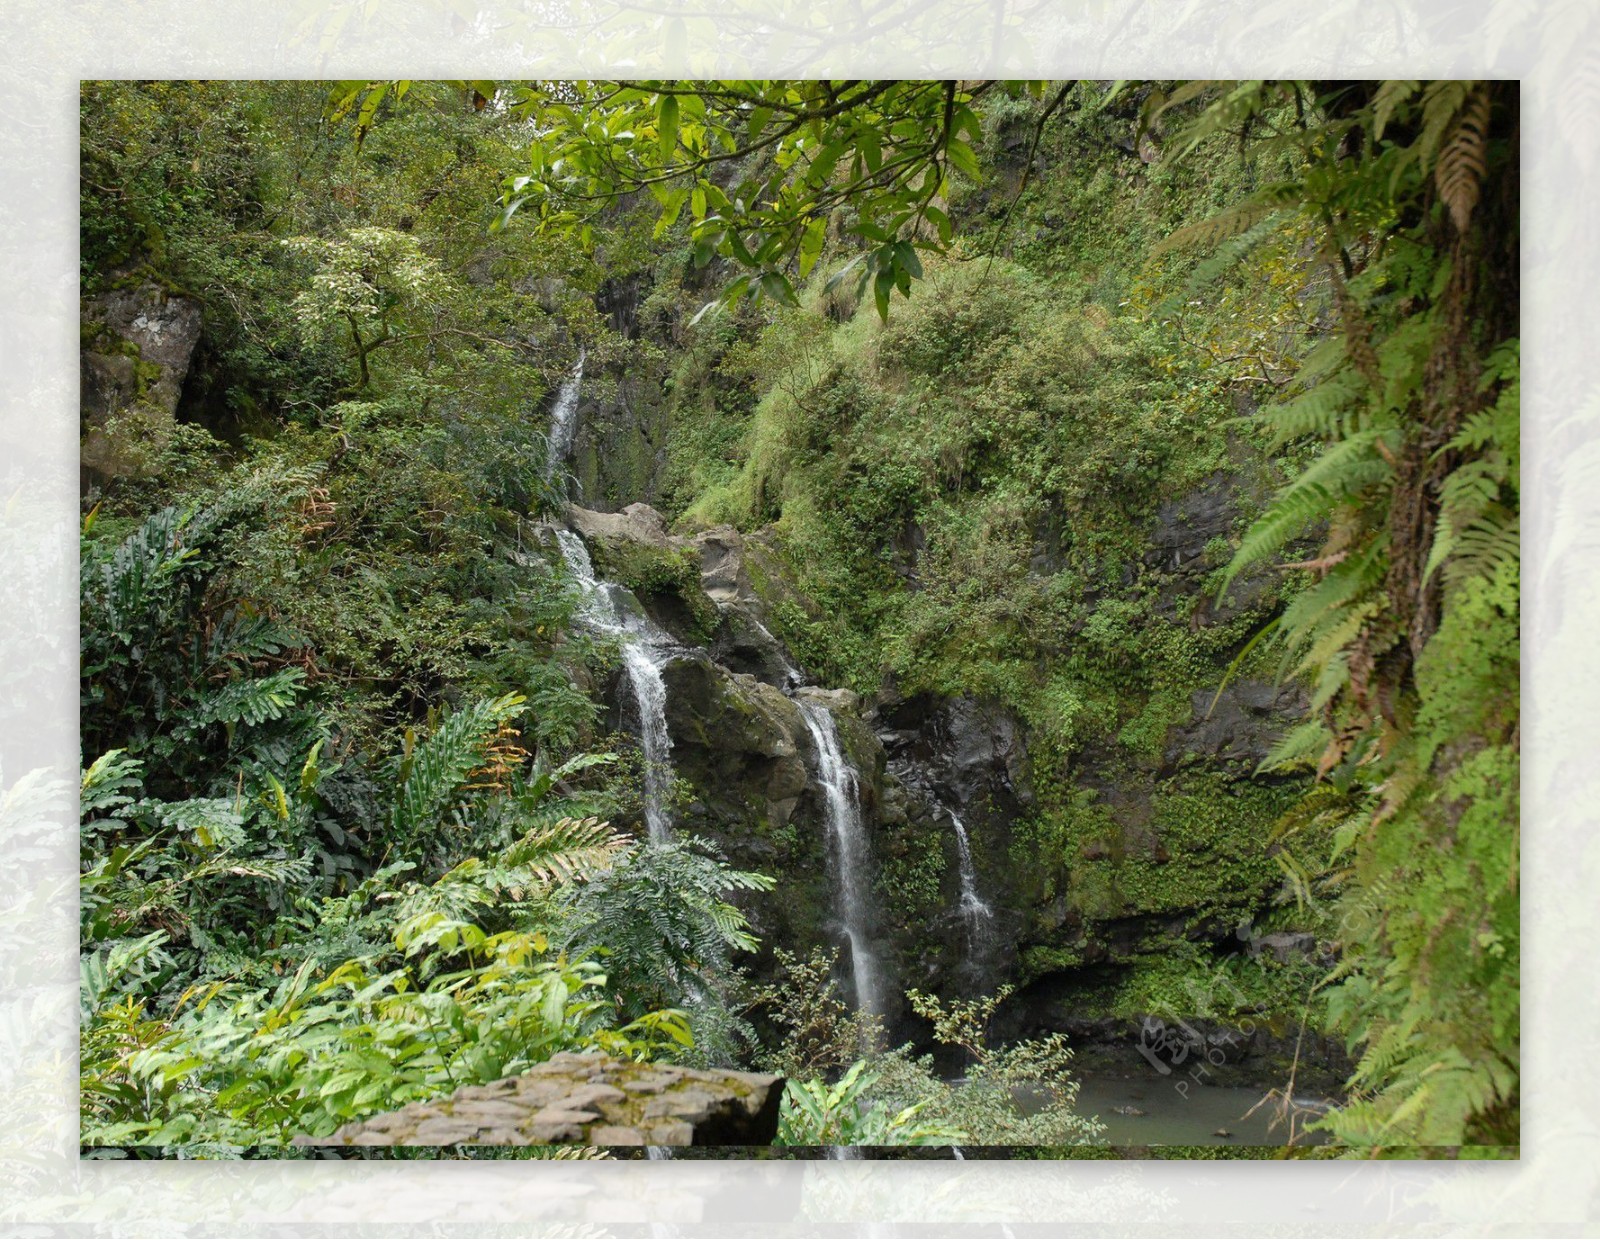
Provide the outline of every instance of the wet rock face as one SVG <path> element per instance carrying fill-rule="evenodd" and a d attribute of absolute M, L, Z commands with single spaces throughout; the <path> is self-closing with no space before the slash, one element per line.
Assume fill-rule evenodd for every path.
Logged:
<path fill-rule="evenodd" d="M 806 732 L 798 707 L 777 689 L 750 676 L 730 672 L 701 656 L 675 659 L 662 671 L 667 690 L 667 718 L 676 769 L 694 785 L 696 800 L 687 813 L 702 826 L 722 833 L 757 834 L 787 825 L 807 785 Z M 767 850 L 745 844 L 757 854 Z"/>
<path fill-rule="evenodd" d="M 598 575 L 628 589 L 652 621 L 688 647 L 708 643 L 722 622 L 716 604 L 701 590 L 698 564 L 688 540 L 670 535 L 659 511 L 637 502 L 614 514 L 569 504 L 566 513 L 568 524 L 585 540 Z"/>
<path fill-rule="evenodd" d="M 1198 763 L 1225 770 L 1236 778 L 1250 778 L 1278 740 L 1307 714 L 1308 700 L 1303 688 L 1292 684 L 1283 686 L 1245 679 L 1230 684 L 1218 695 L 1213 691 L 1200 691 L 1193 696 L 1191 721 L 1171 729 L 1163 759 L 1167 770 Z"/>
<path fill-rule="evenodd" d="M 1234 490 L 1239 480 L 1231 475 L 1220 473 L 1212 476 L 1201 488 L 1184 497 L 1161 504 L 1157 511 L 1156 524 L 1150 535 L 1149 563 L 1175 571 L 1203 559 L 1212 539 L 1228 537 L 1237 513 Z"/>
<path fill-rule="evenodd" d="M 887 921 L 905 928 L 892 936 L 892 954 L 905 984 L 940 993 L 966 995 L 991 991 L 1015 968 L 1017 940 L 1025 921 L 1030 879 L 1016 870 L 1011 854 L 1011 826 L 1034 800 L 1023 726 L 1013 712 L 998 703 L 973 699 L 899 698 L 891 692 L 879 694 L 875 706 L 876 736 L 886 753 L 886 775 L 876 841 L 881 863 L 890 878 L 880 893 L 890 911 Z M 981 972 L 974 966 L 969 926 L 962 913 L 959 845 L 951 814 L 961 817 L 968 838 L 977 896 L 990 905 L 994 918 Z"/>
<path fill-rule="evenodd" d="M 462 1089 L 449 1096 L 344 1125 L 326 1138 L 296 1137 L 294 1145 L 388 1146 L 580 1144 L 590 1146 L 768 1145 L 776 1135 L 784 1078 L 751 1073 L 636 1063 L 608 1056 L 561 1053 L 523 1075 Z"/>
<path fill-rule="evenodd" d="M 667 462 L 666 444 L 670 428 L 670 413 L 661 387 L 665 369 L 659 361 L 625 369 L 598 363 L 586 374 L 584 392 L 579 404 L 570 465 L 584 504 L 603 509 L 620 508 L 631 500 L 656 498 Z"/>
<path fill-rule="evenodd" d="M 712 648 L 713 657 L 736 671 L 746 673 L 784 689 L 792 689 L 805 681 L 805 674 L 769 628 L 769 601 L 778 599 L 804 606 L 810 602 L 789 586 L 758 534 L 747 537 L 730 525 L 721 525 L 702 531 L 689 540 L 698 559 L 701 591 L 721 610 L 723 619 Z M 757 576 L 764 584 L 767 597 L 755 587 Z"/>
<path fill-rule="evenodd" d="M 734 672 L 749 675 L 768 684 L 781 688 L 793 687 L 803 675 L 791 661 L 786 651 L 762 621 L 756 610 L 739 603 L 723 604 L 722 620 L 718 627 L 710 650 L 713 660 Z"/>
<path fill-rule="evenodd" d="M 1204 586 L 1204 577 L 1231 559 L 1232 549 L 1219 545 L 1229 540 L 1239 520 L 1242 496 L 1254 493 L 1251 485 L 1241 474 L 1219 472 L 1190 494 L 1160 504 L 1145 557 L 1145 566 L 1156 574 L 1159 584 L 1157 612 L 1171 617 L 1180 603 L 1198 597 L 1199 605 L 1193 616 L 1196 623 L 1224 623 L 1267 602 L 1277 584 L 1270 570 L 1261 567 L 1237 577 L 1220 603 Z"/>
<path fill-rule="evenodd" d="M 1013 712 L 1000 704 L 961 697 L 942 702 L 919 696 L 909 700 L 884 702 L 879 709 L 879 736 L 890 758 L 917 770 L 929 793 L 961 810 L 983 807 L 1004 814 L 1033 803 L 1024 728 Z"/>

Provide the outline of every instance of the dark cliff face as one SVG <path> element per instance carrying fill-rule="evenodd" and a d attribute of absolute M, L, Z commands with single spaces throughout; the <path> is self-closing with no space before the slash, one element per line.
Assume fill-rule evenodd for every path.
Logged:
<path fill-rule="evenodd" d="M 634 502 L 657 503 L 666 466 L 670 417 L 666 395 L 668 364 L 662 354 L 647 348 L 628 349 L 626 360 L 593 366 L 586 372 L 571 460 L 579 498 L 586 506 L 612 512 Z M 641 303 L 648 290 L 648 276 L 636 274 L 606 281 L 596 293 L 595 308 L 612 331 L 632 345 L 641 341 Z"/>

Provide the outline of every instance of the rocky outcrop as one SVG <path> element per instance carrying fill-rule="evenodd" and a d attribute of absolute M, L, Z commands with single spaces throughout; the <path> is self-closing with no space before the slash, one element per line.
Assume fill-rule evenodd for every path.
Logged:
<path fill-rule="evenodd" d="M 971 698 L 935 699 L 923 695 L 905 700 L 890 692 L 880 695 L 876 705 L 879 722 L 878 735 L 891 757 L 914 768 L 932 795 L 962 811 L 971 809 L 1009 817 L 1034 800 L 1024 729 L 1014 712 L 998 702 Z"/>
<path fill-rule="evenodd" d="M 670 433 L 670 410 L 665 388 L 668 377 L 665 360 L 629 352 L 625 366 L 598 358 L 586 373 L 569 464 L 584 504 L 598 508 L 618 508 L 633 500 L 651 501 L 659 495 L 667 464 L 667 446 Z M 626 333 L 637 322 L 636 285 L 620 281 L 596 307 Z"/>
<path fill-rule="evenodd" d="M 757 976 L 768 976 L 772 948 L 803 952 L 815 945 L 840 942 L 828 859 L 825 790 L 819 780 L 820 760 L 797 703 L 777 687 L 749 675 L 732 672 L 698 653 L 671 660 L 663 671 L 674 769 L 692 791 L 676 812 L 676 829 L 713 840 L 734 865 L 767 873 L 779 878 L 779 895 L 747 900 L 743 906 L 763 944 L 763 956 L 753 964 Z M 885 787 L 883 750 L 869 728 L 846 709 L 855 699 L 849 693 L 804 690 L 834 710 L 839 739 L 859 777 L 858 791 L 868 832 L 876 830 Z"/>
<path fill-rule="evenodd" d="M 731 525 L 720 525 L 700 532 L 691 539 L 699 558 L 702 587 L 710 597 L 720 605 L 737 603 L 747 606 L 759 603 L 746 567 L 746 546 L 744 536 Z"/>
<path fill-rule="evenodd" d="M 1149 549 L 1143 560 L 1158 584 L 1157 612 L 1171 618 L 1183 603 L 1197 604 L 1191 616 L 1194 624 L 1223 623 L 1269 602 L 1276 584 L 1270 571 L 1259 567 L 1239 575 L 1219 602 L 1206 587 L 1205 577 L 1226 564 L 1233 554 L 1232 540 L 1246 499 L 1258 507 L 1264 491 L 1241 473 L 1222 471 L 1214 474 L 1191 493 L 1160 503 L 1149 539 Z"/>
<path fill-rule="evenodd" d="M 710 1071 L 660 1064 L 642 1064 L 603 1055 L 561 1053 L 525 1073 L 345 1125 L 326 1138 L 296 1137 L 295 1146 L 405 1146 L 577 1144 L 589 1146 L 643 1146 L 768 1145 L 775 1139 L 784 1081 L 781 1077 L 724 1070 Z"/>
<path fill-rule="evenodd" d="M 1213 770 L 1222 770 L 1237 778 L 1250 778 L 1278 740 L 1307 714 L 1308 699 L 1303 689 L 1295 684 L 1281 685 L 1252 680 L 1230 682 L 1221 692 L 1202 691 L 1192 695 L 1192 719 L 1169 730 L 1164 762 L 1168 769 L 1200 763 Z"/>
<path fill-rule="evenodd" d="M 202 329 L 202 310 L 198 301 L 173 294 L 152 281 L 137 282 L 126 276 L 122 285 L 83 301 L 80 389 L 82 460 L 86 473 L 109 477 L 141 472 L 151 448 L 158 449 L 169 431 Z"/>
<path fill-rule="evenodd" d="M 764 948 L 752 972 L 769 978 L 772 950 L 844 943 L 835 915 L 819 759 L 798 703 L 810 701 L 827 709 L 859 780 L 859 797 L 872 854 L 877 957 L 901 985 L 949 996 L 991 992 L 1006 980 L 1023 985 L 1018 1010 L 1061 1015 L 1048 1001 L 1036 1007 L 1027 995 L 1079 992 L 1089 972 L 1133 968 L 1181 939 L 1205 945 L 1259 908 L 1282 877 L 1262 846 L 1263 827 L 1282 812 L 1282 788 L 1254 773 L 1273 742 L 1305 711 L 1300 692 L 1248 679 L 1193 694 L 1178 718 L 1156 716 L 1137 752 L 1114 734 L 1088 741 L 1072 756 L 1070 813 L 1063 813 L 1060 787 L 1041 808 L 1025 721 L 994 698 L 902 697 L 890 684 L 865 700 L 852 691 L 811 686 L 767 622 L 791 610 L 815 615 L 768 536 L 718 525 L 687 537 L 673 534 L 656 510 L 637 503 L 615 513 L 570 510 L 602 574 L 629 585 L 654 619 L 686 644 L 663 668 L 674 770 L 689 790 L 675 810 L 675 828 L 714 840 L 733 864 L 775 876 L 781 896 L 742 901 Z M 1237 483 L 1221 474 L 1203 489 L 1163 511 L 1143 572 L 1181 594 L 1196 591 L 1233 519 Z M 953 817 L 962 819 L 976 895 L 993 909 L 982 971 L 973 968 L 970 926 L 962 914 L 960 843 Z M 893 1037 L 920 1035 L 904 1012 L 890 1012 Z M 715 618 L 695 634 L 695 607 Z"/>
<path fill-rule="evenodd" d="M 710 643 L 722 620 L 716 605 L 701 588 L 699 562 L 689 541 L 669 535 L 662 515 L 646 504 L 634 503 L 616 514 L 569 505 L 566 512 L 568 524 L 583 537 L 598 575 L 628 589 L 653 622 L 688 647 Z"/>
<path fill-rule="evenodd" d="M 751 838 L 740 846 L 754 857 L 765 854 L 772 859 L 771 844 L 758 841 L 789 824 L 807 784 L 807 735 L 798 707 L 778 689 L 751 676 L 731 672 L 700 656 L 675 659 L 662 671 L 667 690 L 667 723 L 673 739 L 674 766 L 695 788 L 695 800 L 685 811 L 685 820 L 721 835 L 746 834 Z"/>
<path fill-rule="evenodd" d="M 688 646 L 707 646 L 712 660 L 730 670 L 787 690 L 804 682 L 805 675 L 766 623 L 768 595 L 790 600 L 801 597 L 785 582 L 768 549 L 756 538 L 747 538 L 731 526 L 717 526 L 688 538 L 670 533 L 662 515 L 648 504 L 634 503 L 613 514 L 570 504 L 566 512 L 569 525 L 585 539 L 600 574 L 628 588 L 655 622 Z"/>
<path fill-rule="evenodd" d="M 596 541 L 608 546 L 631 543 L 662 550 L 685 546 L 683 541 L 669 538 L 664 517 L 655 509 L 645 503 L 633 503 L 618 512 L 604 512 L 571 504 L 565 511 L 571 527 L 592 545 Z"/>
<path fill-rule="evenodd" d="M 750 675 L 768 684 L 787 689 L 795 687 L 804 681 L 805 675 L 792 660 L 787 651 L 761 619 L 758 608 L 735 602 L 722 605 L 722 617 L 711 646 L 711 655 L 715 661 L 735 672 Z"/>

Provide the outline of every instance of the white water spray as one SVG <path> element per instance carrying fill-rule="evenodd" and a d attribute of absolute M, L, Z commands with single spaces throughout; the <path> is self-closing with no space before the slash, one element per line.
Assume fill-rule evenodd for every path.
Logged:
<path fill-rule="evenodd" d="M 978 895 L 975 869 L 968 835 L 961 819 L 953 812 L 948 812 L 956 834 L 958 849 L 958 868 L 960 887 L 959 910 L 967 931 L 968 945 L 968 968 L 976 975 L 981 974 L 994 940 L 994 914 L 992 908 Z"/>
<path fill-rule="evenodd" d="M 580 537 L 571 531 L 557 530 L 556 537 L 566 563 L 584 593 L 579 616 L 590 629 L 616 637 L 620 640 L 624 671 L 637 717 L 637 732 L 644 760 L 644 813 L 651 843 L 660 844 L 671 838 L 671 822 L 666 806 L 674 778 L 669 755 L 672 743 L 666 720 L 667 691 L 661 670 L 672 653 L 671 638 L 642 615 L 619 606 L 620 587 L 596 579 L 590 558 Z"/>
<path fill-rule="evenodd" d="M 809 701 L 797 702 L 818 750 L 819 777 L 825 796 L 826 818 L 838 900 L 838 912 L 851 948 L 851 962 L 857 1010 L 881 1017 L 883 1009 L 876 962 L 873 956 L 868 928 L 868 886 L 870 882 L 870 853 L 859 807 L 856 773 L 843 756 L 833 715 L 824 707 Z"/>
<path fill-rule="evenodd" d="M 576 415 L 579 401 L 586 351 L 580 347 L 575 366 L 561 384 L 551 414 L 551 424 L 548 438 L 544 477 L 547 483 L 553 478 L 556 470 L 565 462 L 571 451 L 576 427 Z"/>
<path fill-rule="evenodd" d="M 622 653 L 638 716 L 639 735 L 644 761 L 644 809 L 650 840 L 658 845 L 670 839 L 670 823 L 666 807 L 673 779 L 669 756 L 671 741 L 666 722 L 667 689 L 655 654 L 640 643 L 632 642 L 623 646 Z"/>

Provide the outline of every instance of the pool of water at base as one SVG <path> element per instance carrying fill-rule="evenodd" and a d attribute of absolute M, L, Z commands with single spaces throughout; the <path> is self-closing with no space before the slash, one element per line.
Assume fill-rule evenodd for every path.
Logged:
<path fill-rule="evenodd" d="M 1105 1126 L 1104 1143 L 1110 1145 L 1282 1146 L 1288 1143 L 1288 1128 L 1279 1115 L 1279 1099 L 1267 1099 L 1264 1089 L 1204 1085 L 1175 1069 L 1169 1077 L 1156 1074 L 1131 1078 L 1097 1074 L 1081 1074 L 1076 1111 L 1097 1118 Z M 1321 1134 L 1305 1134 L 1303 1124 L 1326 1110 L 1326 1100 L 1297 1097 L 1296 1145 L 1322 1144 L 1327 1138 Z"/>

